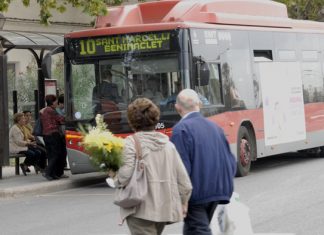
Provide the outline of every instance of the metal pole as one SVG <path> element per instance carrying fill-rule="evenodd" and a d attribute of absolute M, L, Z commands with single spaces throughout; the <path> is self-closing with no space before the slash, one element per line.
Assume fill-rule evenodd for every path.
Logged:
<path fill-rule="evenodd" d="M 0 138 L 1 142 L 0 149 L 0 179 L 2 179 L 2 166 L 4 165 L 8 165 L 9 161 L 9 136 L 8 103 L 8 95 L 7 74 L 7 56 L 2 54 L 0 54 Z"/>
<path fill-rule="evenodd" d="M 38 90 L 34 90 L 34 95 L 35 105 L 34 109 L 35 113 L 35 120 L 37 120 L 39 115 L 39 109 L 40 111 L 39 107 L 39 103 L 38 96 L 39 98 L 38 94 Z"/>
<path fill-rule="evenodd" d="M 13 112 L 14 114 L 18 112 L 18 100 L 17 91 L 15 90 L 12 91 L 13 106 Z"/>

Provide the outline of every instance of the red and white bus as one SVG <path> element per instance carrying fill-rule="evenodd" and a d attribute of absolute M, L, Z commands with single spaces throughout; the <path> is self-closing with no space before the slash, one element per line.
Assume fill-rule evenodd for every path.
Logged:
<path fill-rule="evenodd" d="M 131 133 L 126 116 L 127 105 L 136 98 L 145 96 L 154 100 L 161 110 L 161 117 L 156 129 L 170 135 L 174 124 L 180 119 L 174 108 L 175 98 L 181 88 L 192 88 L 200 94 L 203 105 L 201 112 L 224 129 L 232 150 L 237 157 L 239 177 L 247 175 L 250 169 L 251 162 L 258 158 L 293 151 L 320 149 L 324 141 L 324 23 L 288 19 L 286 5 L 270 1 L 244 0 L 208 0 L 200 1 L 162 0 L 110 8 L 108 16 L 98 17 L 94 29 L 66 34 L 64 50 L 65 59 L 66 103 L 66 137 L 69 161 L 72 173 L 83 173 L 95 170 L 90 165 L 88 155 L 84 153 L 80 141 L 81 136 L 77 131 L 78 123 L 93 123 L 96 113 L 102 113 L 109 127 L 114 133 L 125 136 Z M 112 74 L 111 87 L 100 94 L 106 74 Z"/>

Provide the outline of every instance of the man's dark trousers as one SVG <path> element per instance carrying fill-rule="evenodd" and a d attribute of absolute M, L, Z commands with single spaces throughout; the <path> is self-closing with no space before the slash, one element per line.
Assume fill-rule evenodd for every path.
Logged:
<path fill-rule="evenodd" d="M 210 222 L 213 216 L 215 210 L 218 204 L 218 202 L 209 202 L 207 203 L 194 205 L 190 205 L 190 203 L 189 203 L 187 216 L 184 220 L 184 224 L 183 233 L 185 235 L 212 235 L 212 233 L 209 227 Z"/>

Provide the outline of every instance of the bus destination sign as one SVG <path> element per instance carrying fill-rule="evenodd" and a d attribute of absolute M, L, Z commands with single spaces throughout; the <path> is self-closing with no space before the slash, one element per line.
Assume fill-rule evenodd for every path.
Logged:
<path fill-rule="evenodd" d="M 151 33 L 139 34 L 109 36 L 93 38 L 78 39 L 72 41 L 73 46 L 76 53 L 76 57 L 80 59 L 85 57 L 100 56 L 104 56 L 116 54 L 123 53 L 130 51 L 149 52 L 170 50 L 170 32 L 149 32 Z"/>

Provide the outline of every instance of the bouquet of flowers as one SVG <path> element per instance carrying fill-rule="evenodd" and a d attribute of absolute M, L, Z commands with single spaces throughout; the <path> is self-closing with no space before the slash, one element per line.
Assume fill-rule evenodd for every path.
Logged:
<path fill-rule="evenodd" d="M 104 171 L 112 170 L 117 171 L 120 167 L 122 163 L 122 152 L 124 144 L 124 140 L 122 138 L 114 136 L 107 128 L 107 126 L 103 119 L 102 115 L 98 114 L 95 119 L 96 121 L 96 127 L 87 127 L 88 131 L 82 130 L 84 134 L 82 142 L 85 150 L 89 155 L 91 161 L 95 166 Z"/>

